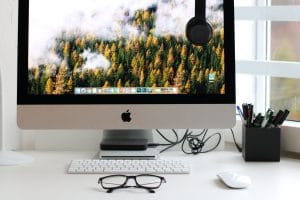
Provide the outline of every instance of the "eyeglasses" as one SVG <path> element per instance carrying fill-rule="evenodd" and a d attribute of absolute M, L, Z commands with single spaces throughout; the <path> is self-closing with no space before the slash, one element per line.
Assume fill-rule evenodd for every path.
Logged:
<path fill-rule="evenodd" d="M 166 181 L 164 177 L 157 176 L 155 175 L 146 174 L 143 174 L 135 176 L 117 175 L 112 175 L 103 177 L 99 177 L 98 184 L 101 184 L 102 188 L 107 190 L 107 193 L 112 193 L 115 189 L 132 188 L 130 187 L 145 189 L 149 191 L 151 193 L 155 193 L 154 189 L 158 189 L 161 185 L 162 183 L 166 183 Z M 129 179 L 133 179 L 136 185 L 132 186 L 127 185 Z"/>

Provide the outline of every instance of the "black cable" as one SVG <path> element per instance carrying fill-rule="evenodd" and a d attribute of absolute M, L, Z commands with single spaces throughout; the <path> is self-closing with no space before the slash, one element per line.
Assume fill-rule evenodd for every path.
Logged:
<path fill-rule="evenodd" d="M 176 137 L 176 141 L 172 141 L 163 135 L 160 130 L 157 129 L 156 132 L 168 143 L 164 144 L 155 143 L 151 144 L 148 144 L 149 147 L 166 146 L 168 146 L 159 152 L 162 153 L 170 149 L 179 144 L 181 144 L 181 148 L 184 153 L 187 154 L 192 154 L 207 153 L 212 151 L 216 149 L 219 145 L 221 141 L 221 134 L 219 133 L 215 133 L 210 136 L 206 139 L 207 132 L 208 134 L 208 129 L 206 129 L 202 130 L 199 134 L 193 134 L 193 132 L 188 129 L 186 129 L 185 133 L 181 139 L 179 139 L 178 133 L 173 128 L 172 131 Z M 203 152 L 203 148 L 208 141 L 214 137 L 217 137 L 218 135 L 218 140 L 216 145 L 212 148 L 208 150 L 204 151 Z M 239 152 L 242 152 L 242 148 L 237 143 L 233 129 L 230 129 L 231 132 L 233 137 L 234 143 L 236 147 Z M 189 146 L 189 151 L 185 150 L 185 146 Z M 201 135 L 203 137 L 200 139 Z"/>
<path fill-rule="evenodd" d="M 187 154 L 193 154 L 195 155 L 201 153 L 206 153 L 210 152 L 214 150 L 219 146 L 221 139 L 221 134 L 219 133 L 215 133 L 212 135 L 206 138 L 208 132 L 208 128 L 203 130 L 198 134 L 193 134 L 193 131 L 188 130 L 187 128 L 185 132 L 181 139 L 180 140 L 178 134 L 173 128 L 172 131 L 176 137 L 176 141 L 172 141 L 163 135 L 160 130 L 156 130 L 156 132 L 169 144 L 150 144 L 148 145 L 157 146 L 168 146 L 159 152 L 161 153 L 164 152 L 170 149 L 179 144 L 181 144 L 181 148 L 184 153 Z M 208 150 L 204 151 L 203 148 L 204 148 L 206 143 L 210 140 L 218 135 L 218 140 L 216 145 L 212 148 Z M 185 146 L 189 146 L 189 150 L 185 150 Z"/>
<path fill-rule="evenodd" d="M 234 142 L 236 147 L 239 152 L 242 152 L 242 148 L 240 147 L 236 141 L 235 135 L 234 134 L 233 129 L 230 129 L 231 132 L 233 137 Z"/>
<path fill-rule="evenodd" d="M 162 153 L 168 150 L 169 149 L 170 149 L 177 145 L 178 144 L 173 144 L 169 146 L 160 151 L 160 153 Z"/>
<path fill-rule="evenodd" d="M 156 132 L 166 141 L 171 144 L 177 143 L 179 138 L 178 139 L 178 135 L 177 133 L 173 128 L 172 131 L 174 134 L 176 138 L 176 141 L 174 142 L 170 140 L 163 135 L 160 130 L 156 129 Z"/>
<path fill-rule="evenodd" d="M 175 134 L 176 138 L 177 143 L 179 139 L 179 138 L 177 133 L 174 128 L 173 130 L 172 128 L 172 132 Z"/>
<path fill-rule="evenodd" d="M 204 143 L 205 143 L 213 137 L 215 136 L 219 136 L 219 138 L 217 144 L 212 148 L 206 151 L 199 152 L 202 153 L 207 153 L 215 150 L 219 145 L 221 141 L 222 136 L 221 135 L 220 133 L 216 133 L 212 135 L 205 140 L 204 139 Z"/>
<path fill-rule="evenodd" d="M 179 140 L 178 133 L 177 134 L 176 130 L 172 129 L 172 131 L 177 137 L 177 138 L 176 142 L 172 143 L 170 143 L 170 145 L 159 152 L 162 153 L 168 150 L 169 149 L 170 149 L 179 144 L 183 142 L 185 139 L 187 135 L 191 134 L 190 132 L 189 134 L 189 129 L 186 129 L 186 130 L 183 137 Z"/>
<path fill-rule="evenodd" d="M 174 134 L 176 138 L 176 141 L 172 141 L 166 137 L 164 135 L 160 130 L 156 129 L 156 132 L 169 144 L 165 144 L 153 143 L 147 145 L 151 147 L 164 146 L 168 146 L 159 152 L 161 153 L 169 149 L 182 142 L 182 141 L 184 137 L 183 138 L 179 140 L 179 137 L 177 132 L 173 129 L 172 130 L 172 131 Z M 187 130 L 184 135 L 186 135 L 186 134 L 188 130 Z"/>
<path fill-rule="evenodd" d="M 212 151 L 216 149 L 219 145 L 221 141 L 221 137 L 222 138 L 220 133 L 215 133 L 207 138 L 206 139 L 207 132 L 208 134 L 208 129 L 204 129 L 200 134 L 196 135 L 192 135 L 188 136 L 186 141 L 185 140 L 182 144 L 182 151 L 186 154 L 192 154 L 196 155 L 202 153 L 207 153 Z M 208 141 L 214 137 L 217 136 L 218 136 L 218 140 L 216 145 L 212 148 L 205 151 L 203 149 Z M 185 150 L 184 146 L 187 140 L 190 151 L 190 152 Z M 203 135 L 202 139 L 197 138 L 200 136 Z"/>

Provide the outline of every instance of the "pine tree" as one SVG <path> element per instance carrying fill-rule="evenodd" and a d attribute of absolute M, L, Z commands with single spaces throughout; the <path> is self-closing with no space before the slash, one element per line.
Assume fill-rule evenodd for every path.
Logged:
<path fill-rule="evenodd" d="M 187 52 L 187 46 L 185 45 L 183 45 L 181 52 L 180 56 L 181 54 L 181 58 L 184 62 L 186 60 Z"/>
<path fill-rule="evenodd" d="M 156 78 L 156 74 L 155 70 L 152 70 L 150 73 L 149 81 L 151 86 L 153 86 L 155 84 L 156 86 L 156 80 L 157 82 Z"/>
<path fill-rule="evenodd" d="M 118 88 L 122 88 L 122 81 L 123 80 L 119 79 L 117 85 Z"/>
<path fill-rule="evenodd" d="M 189 62 L 193 65 L 197 64 L 196 63 L 196 60 L 194 54 L 192 53 L 189 57 Z"/>
<path fill-rule="evenodd" d="M 45 89 L 49 76 L 50 78 L 50 72 L 49 74 L 47 68 L 45 68 L 44 70 L 43 68 L 41 75 L 39 79 L 39 89 L 38 87 L 39 91 L 39 94 L 45 94 Z"/>
<path fill-rule="evenodd" d="M 117 71 L 118 79 L 122 79 L 124 75 L 124 68 L 123 64 L 120 64 Z"/>
<path fill-rule="evenodd" d="M 127 82 L 126 80 L 125 87 L 131 87 L 129 79 Z"/>
<path fill-rule="evenodd" d="M 169 67 L 173 66 L 174 62 L 173 48 L 171 48 L 168 53 L 167 62 L 167 67 Z"/>
<path fill-rule="evenodd" d="M 169 74 L 170 80 L 173 80 L 175 77 L 175 72 L 173 67 L 170 67 L 169 70 Z M 171 84 L 172 84 L 172 83 L 171 82 Z"/>
<path fill-rule="evenodd" d="M 177 70 L 176 76 L 175 79 L 175 86 L 182 89 L 184 81 L 184 73 L 185 75 L 184 63 L 181 63 L 178 69 Z"/>
<path fill-rule="evenodd" d="M 151 34 L 147 37 L 146 44 L 146 49 L 149 49 L 152 43 L 153 36 Z"/>
<path fill-rule="evenodd" d="M 104 53 L 105 50 L 104 43 L 102 40 L 101 42 L 98 49 L 99 53 Z"/>
<path fill-rule="evenodd" d="M 117 47 L 115 43 L 113 43 L 110 49 L 112 53 L 116 52 L 117 51 Z"/>
<path fill-rule="evenodd" d="M 113 67 L 109 68 L 107 72 L 107 76 L 112 76 L 114 72 L 113 73 L 113 68 L 111 68 Z"/>
<path fill-rule="evenodd" d="M 74 64 L 78 61 L 79 57 L 78 53 L 76 53 L 78 52 L 74 50 L 72 53 L 72 57 L 71 55 L 73 63 Z"/>
<path fill-rule="evenodd" d="M 158 38 L 154 36 L 153 35 L 152 42 L 152 46 L 157 47 L 159 45 Z"/>
<path fill-rule="evenodd" d="M 159 87 L 160 86 L 164 83 L 162 81 L 162 77 L 161 70 L 160 69 L 157 69 L 155 73 L 156 83 L 157 83 Z"/>
<path fill-rule="evenodd" d="M 64 57 L 65 59 L 69 57 L 70 53 L 70 43 L 68 42 L 66 42 L 64 46 L 64 50 L 63 51 Z"/>
<path fill-rule="evenodd" d="M 81 40 L 82 39 L 78 38 L 75 40 L 75 46 L 80 46 Z"/>
<path fill-rule="evenodd" d="M 170 85 L 169 81 L 167 81 L 164 83 L 164 87 L 170 87 Z"/>
<path fill-rule="evenodd" d="M 142 69 L 139 81 L 139 86 L 143 87 L 145 79 L 144 69 L 143 71 Z"/>
<path fill-rule="evenodd" d="M 155 57 L 154 65 L 155 69 L 156 69 L 160 68 L 162 63 L 161 62 L 161 58 L 159 52 L 158 52 Z"/>
<path fill-rule="evenodd" d="M 109 82 L 107 81 L 105 81 L 105 83 L 103 87 L 104 88 L 109 88 L 110 86 Z"/>
<path fill-rule="evenodd" d="M 67 68 L 63 66 L 62 65 L 59 69 L 59 71 L 57 75 L 56 76 L 55 89 L 53 93 L 57 95 L 60 94 L 64 94 L 66 85 L 65 80 L 67 73 Z"/>
<path fill-rule="evenodd" d="M 169 72 L 170 68 L 164 68 L 163 71 L 163 75 L 162 80 L 163 84 L 164 84 L 169 81 L 170 75 L 169 77 Z"/>
<path fill-rule="evenodd" d="M 191 84 L 189 79 L 186 83 L 184 88 L 185 92 L 189 94 L 191 90 Z"/>
<path fill-rule="evenodd" d="M 118 58 L 116 52 L 113 52 L 111 58 L 111 62 L 115 64 L 116 62 L 117 64 L 117 60 Z"/>
<path fill-rule="evenodd" d="M 208 68 L 206 68 L 205 73 L 205 79 L 209 79 L 208 78 L 210 71 Z"/>
<path fill-rule="evenodd" d="M 220 37 L 221 41 L 224 41 L 224 28 L 222 27 L 220 31 Z"/>
<path fill-rule="evenodd" d="M 149 20 L 150 15 L 149 11 L 144 11 L 143 14 L 143 21 L 145 21 Z"/>
<path fill-rule="evenodd" d="M 221 62 L 220 60 L 221 70 L 224 71 L 225 71 L 225 56 L 224 51 L 223 49 L 221 56 Z"/>
<path fill-rule="evenodd" d="M 38 81 L 38 80 L 40 77 L 40 71 L 39 67 L 36 67 L 34 70 L 34 79 Z"/>
<path fill-rule="evenodd" d="M 138 68 L 138 63 L 136 57 L 133 57 L 132 62 L 131 60 L 132 74 L 136 76 L 137 76 Z"/>
<path fill-rule="evenodd" d="M 109 48 L 109 45 L 106 45 L 104 52 L 104 56 L 109 59 L 111 55 L 111 52 Z"/>
<path fill-rule="evenodd" d="M 197 81 L 201 83 L 204 77 L 203 75 L 203 71 L 201 70 L 200 70 Z"/>
<path fill-rule="evenodd" d="M 66 87 L 66 93 L 72 93 L 73 89 L 73 76 L 71 76 L 68 81 Z"/>
<path fill-rule="evenodd" d="M 82 38 L 80 42 L 80 45 L 79 45 L 81 49 L 85 49 L 86 47 L 86 42 L 85 38 Z"/>
<path fill-rule="evenodd" d="M 54 90 L 53 86 L 54 86 L 51 76 L 50 78 L 48 78 L 45 88 L 45 92 L 47 95 L 51 95 L 53 92 L 53 88 Z"/>
<path fill-rule="evenodd" d="M 225 84 L 223 84 L 221 90 L 220 89 L 220 94 L 225 94 Z"/>

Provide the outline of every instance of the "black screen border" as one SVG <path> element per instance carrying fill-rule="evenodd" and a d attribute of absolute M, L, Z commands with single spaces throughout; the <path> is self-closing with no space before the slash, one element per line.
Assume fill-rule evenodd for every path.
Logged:
<path fill-rule="evenodd" d="M 19 0 L 18 45 L 18 57 L 17 90 L 17 101 L 18 105 L 43 105 L 89 104 L 235 104 L 236 100 L 235 75 L 235 51 L 234 28 L 234 0 L 224 0 L 224 36 L 225 58 L 225 94 L 212 94 L 186 95 L 116 95 L 30 95 L 27 93 L 28 89 L 28 46 L 29 24 L 29 0 Z"/>

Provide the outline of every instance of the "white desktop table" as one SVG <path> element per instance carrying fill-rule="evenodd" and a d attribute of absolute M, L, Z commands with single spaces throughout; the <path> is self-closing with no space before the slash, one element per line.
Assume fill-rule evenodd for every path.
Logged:
<path fill-rule="evenodd" d="M 241 155 L 234 151 L 217 151 L 206 154 L 194 156 L 187 156 L 180 152 L 170 152 L 163 154 L 163 156 L 190 160 L 192 169 L 190 174 L 186 175 L 163 175 L 167 181 L 155 194 L 150 194 L 146 190 L 132 189 L 118 190 L 111 194 L 107 194 L 98 186 L 97 181 L 100 175 L 94 174 L 68 174 L 66 173 L 70 160 L 75 159 L 85 159 L 92 158 L 96 152 L 52 152 L 23 152 L 36 158 L 33 163 L 24 166 L 0 167 L 0 200 L 121 200 L 216 200 L 220 199 L 225 200 L 258 200 L 262 199 L 279 200 L 300 200 L 300 160 L 284 158 L 278 163 L 260 163 L 244 162 Z M 217 179 L 216 174 L 225 171 L 233 171 L 246 174 L 252 178 L 252 184 L 248 189 L 236 190 L 228 189 Z"/>

